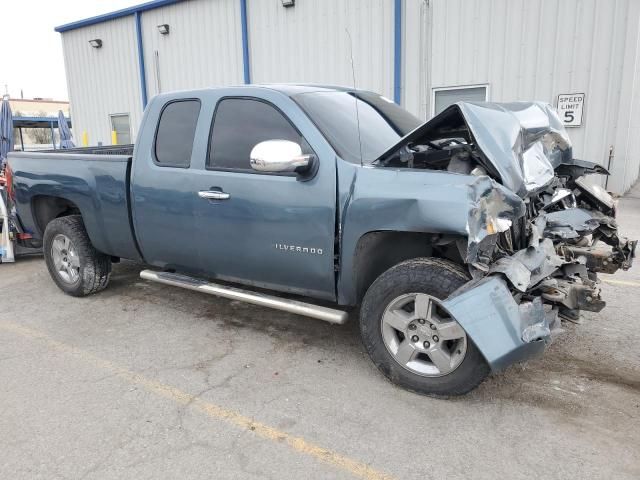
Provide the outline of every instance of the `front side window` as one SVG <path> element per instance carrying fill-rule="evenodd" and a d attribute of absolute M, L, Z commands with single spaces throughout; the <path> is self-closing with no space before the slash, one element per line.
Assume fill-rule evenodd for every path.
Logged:
<path fill-rule="evenodd" d="M 114 114 L 110 115 L 111 125 L 111 130 L 116 133 L 115 139 L 117 144 L 122 145 L 127 145 L 132 143 L 131 138 L 130 123 L 130 119 L 129 114 Z"/>
<path fill-rule="evenodd" d="M 162 166 L 189 167 L 200 106 L 200 100 L 181 100 L 168 103 L 162 110 L 157 130 L 154 149 L 156 163 Z"/>
<path fill-rule="evenodd" d="M 304 151 L 308 149 L 302 136 L 278 110 L 269 104 L 255 99 L 228 98 L 220 101 L 217 107 L 211 132 L 209 156 L 207 162 L 207 167 L 214 168 L 240 170 L 252 170 L 250 166 L 250 152 L 258 143 L 269 140 L 287 140 L 298 143 Z"/>

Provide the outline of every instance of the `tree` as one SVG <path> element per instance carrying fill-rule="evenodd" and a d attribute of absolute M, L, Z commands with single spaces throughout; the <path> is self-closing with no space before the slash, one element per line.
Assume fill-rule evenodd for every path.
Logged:
<path fill-rule="evenodd" d="M 52 143 L 51 128 L 30 128 L 23 131 L 37 144 L 45 144 Z M 40 111 L 37 116 L 42 117 L 46 117 L 47 115 L 45 111 Z"/>
<path fill-rule="evenodd" d="M 13 132 L 14 144 L 14 148 L 15 150 L 15 146 L 20 145 L 20 138 L 19 129 L 14 127 Z M 14 119 L 16 117 L 21 117 L 23 116 L 22 112 L 18 111 L 16 111 L 13 115 Z"/>

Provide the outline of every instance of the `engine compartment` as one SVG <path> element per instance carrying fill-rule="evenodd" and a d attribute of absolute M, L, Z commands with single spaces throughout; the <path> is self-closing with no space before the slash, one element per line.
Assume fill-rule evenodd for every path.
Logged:
<path fill-rule="evenodd" d="M 446 171 L 456 173 L 471 175 L 487 175 L 487 171 L 482 165 L 481 158 L 474 144 L 470 144 L 461 138 L 446 138 L 419 144 L 410 144 L 402 148 L 398 153 L 387 160 L 384 166 L 400 168 L 411 168 Z"/>

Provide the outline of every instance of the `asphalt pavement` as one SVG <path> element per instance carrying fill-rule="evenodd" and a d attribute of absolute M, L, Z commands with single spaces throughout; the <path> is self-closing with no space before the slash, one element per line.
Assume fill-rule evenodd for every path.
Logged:
<path fill-rule="evenodd" d="M 640 479 L 640 267 L 603 278 L 603 295 L 609 305 L 599 314 L 585 313 L 581 325 L 567 324 L 543 357 L 492 376 L 466 397 L 446 400 L 418 396 L 391 385 L 373 366 L 360 343 L 356 322 L 341 326 L 143 281 L 137 276 L 142 266 L 126 262 L 117 264 L 108 290 L 82 300 L 66 296 L 52 283 L 41 257 L 0 265 L 0 478 L 5 479 L 338 479 L 518 479 L 539 478 Z M 640 190 L 638 186 L 620 201 L 619 221 L 623 235 L 640 239 Z"/>

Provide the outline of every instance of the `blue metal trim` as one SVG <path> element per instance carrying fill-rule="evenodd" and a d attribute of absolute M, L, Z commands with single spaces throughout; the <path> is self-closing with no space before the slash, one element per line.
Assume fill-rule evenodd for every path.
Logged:
<path fill-rule="evenodd" d="M 394 74 L 394 102 L 400 105 L 401 101 L 402 62 L 402 0 L 394 0 L 394 64 L 393 68 Z"/>
<path fill-rule="evenodd" d="M 83 27 L 100 23 L 107 21 L 158 8 L 180 2 L 181 0 L 154 0 L 142 4 L 130 7 L 109 13 L 85 19 L 55 27 L 54 30 L 59 33 Z"/>
<path fill-rule="evenodd" d="M 138 61 L 139 67 L 140 83 L 142 103 L 143 105 L 143 111 L 146 107 L 147 103 L 147 97 L 146 74 L 144 60 L 144 55 L 142 35 L 141 18 L 141 13 L 137 11 L 134 13 L 136 32 Z"/>
<path fill-rule="evenodd" d="M 250 84 L 251 82 L 249 58 L 249 46 L 247 18 L 247 5 L 246 0 L 240 0 L 241 20 L 242 44 L 243 64 L 244 84 Z"/>
<path fill-rule="evenodd" d="M 13 122 L 14 128 L 20 128 L 22 124 L 28 123 L 33 124 L 42 124 L 42 128 L 49 126 L 52 122 L 56 127 L 58 123 L 58 117 L 45 117 L 23 116 L 18 117 L 13 117 Z M 69 117 L 65 117 L 68 125 L 71 126 L 71 121 Z"/>

